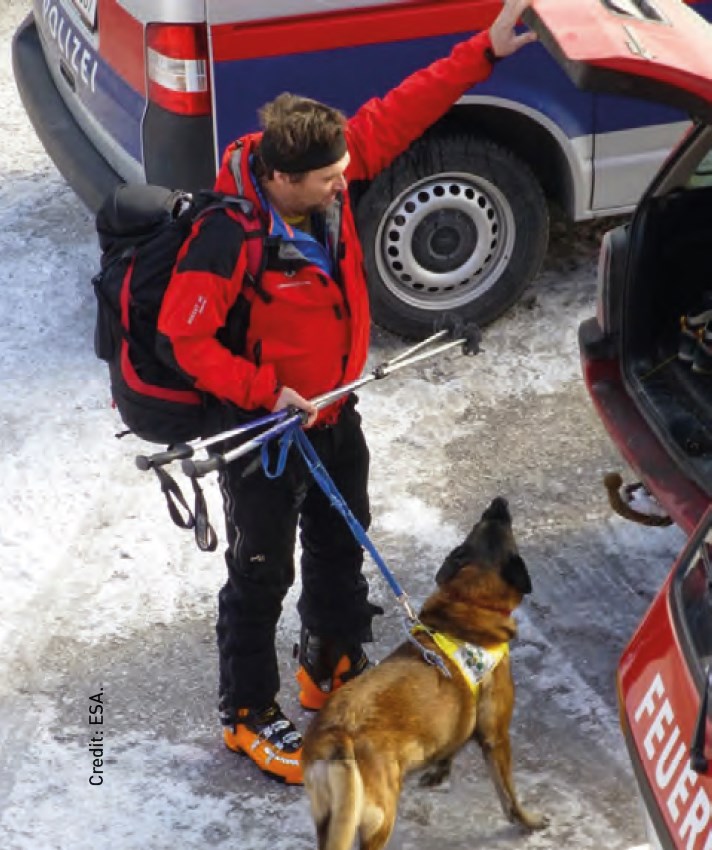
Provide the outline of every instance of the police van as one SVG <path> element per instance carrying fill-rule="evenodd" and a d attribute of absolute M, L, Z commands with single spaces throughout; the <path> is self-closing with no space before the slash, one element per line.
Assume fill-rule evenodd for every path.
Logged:
<path fill-rule="evenodd" d="M 446 54 L 459 39 L 489 26 L 501 6 L 496 0 L 268 0 L 33 0 L 32 11 L 13 38 L 13 68 L 23 103 L 48 153 L 80 197 L 94 210 L 117 181 L 146 181 L 191 190 L 211 186 L 222 151 L 231 140 L 256 128 L 258 107 L 286 89 L 316 98 L 352 114 L 368 98 L 382 95 L 411 72 Z M 483 323 L 493 320 L 515 301 L 539 269 L 547 247 L 549 203 L 554 203 L 575 220 L 630 211 L 685 123 L 687 116 L 675 109 L 619 95 L 580 92 L 541 45 L 535 44 L 496 65 L 489 80 L 472 88 L 432 130 L 369 185 L 352 186 L 375 319 L 385 327 L 408 336 L 428 332 L 437 313 L 448 310 Z M 656 0 L 599 0 L 626 21 L 647 17 Z M 712 2 L 696 2 L 695 10 L 711 17 Z"/>

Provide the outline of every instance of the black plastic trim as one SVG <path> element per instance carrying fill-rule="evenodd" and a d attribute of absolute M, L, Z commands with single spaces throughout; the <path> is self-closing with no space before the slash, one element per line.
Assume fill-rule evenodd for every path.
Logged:
<path fill-rule="evenodd" d="M 579 325 L 578 335 L 579 349 L 588 360 L 612 360 L 617 358 L 618 354 L 614 339 L 602 331 L 595 317 L 591 317 Z"/>
<path fill-rule="evenodd" d="M 43 146 L 67 182 L 89 209 L 96 212 L 104 199 L 123 180 L 91 143 L 68 109 L 54 83 L 48 70 L 34 19 L 31 13 L 16 31 L 12 43 L 13 72 L 23 105 Z"/>
<path fill-rule="evenodd" d="M 212 189 L 215 181 L 216 167 L 212 117 L 208 115 L 188 116 L 171 112 L 154 103 L 150 102 L 146 111 L 143 124 L 143 146 L 145 173 L 147 182 L 193 192 Z"/>

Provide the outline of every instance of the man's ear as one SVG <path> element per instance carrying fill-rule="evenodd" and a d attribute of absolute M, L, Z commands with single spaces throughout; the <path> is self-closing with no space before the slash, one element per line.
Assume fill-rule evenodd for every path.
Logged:
<path fill-rule="evenodd" d="M 468 549 L 465 544 L 461 544 L 454 549 L 450 553 L 445 559 L 442 565 L 438 571 L 435 578 L 436 583 L 439 587 L 452 579 L 461 568 L 471 561 L 471 557 Z"/>
<path fill-rule="evenodd" d="M 531 593 L 532 589 L 531 580 L 524 561 L 519 555 L 512 555 L 505 563 L 500 572 L 502 578 L 511 586 L 524 595 Z"/>
<path fill-rule="evenodd" d="M 272 180 L 279 185 L 285 186 L 290 184 L 290 175 L 285 172 L 282 172 L 275 169 L 272 175 Z"/>

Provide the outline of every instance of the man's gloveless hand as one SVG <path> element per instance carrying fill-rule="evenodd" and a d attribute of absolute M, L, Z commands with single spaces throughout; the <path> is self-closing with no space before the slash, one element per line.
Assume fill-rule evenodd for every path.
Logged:
<path fill-rule="evenodd" d="M 525 45 L 534 41 L 538 38 L 534 32 L 528 32 L 517 34 L 515 30 L 516 25 L 524 10 L 530 6 L 532 0 L 504 0 L 503 8 L 491 26 L 489 31 L 493 54 L 498 58 L 511 55 Z"/>
<path fill-rule="evenodd" d="M 283 387 L 271 412 L 278 412 L 286 408 L 291 406 L 306 412 L 308 417 L 304 425 L 305 429 L 311 427 L 314 423 L 318 414 L 318 410 L 314 404 L 289 387 Z"/>

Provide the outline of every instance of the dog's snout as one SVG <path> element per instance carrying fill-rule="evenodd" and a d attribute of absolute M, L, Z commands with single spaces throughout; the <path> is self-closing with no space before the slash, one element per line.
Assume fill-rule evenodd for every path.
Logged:
<path fill-rule="evenodd" d="M 483 519 L 496 520 L 511 521 L 511 518 L 508 506 L 508 502 L 505 498 L 500 496 L 495 498 L 483 514 Z"/>

